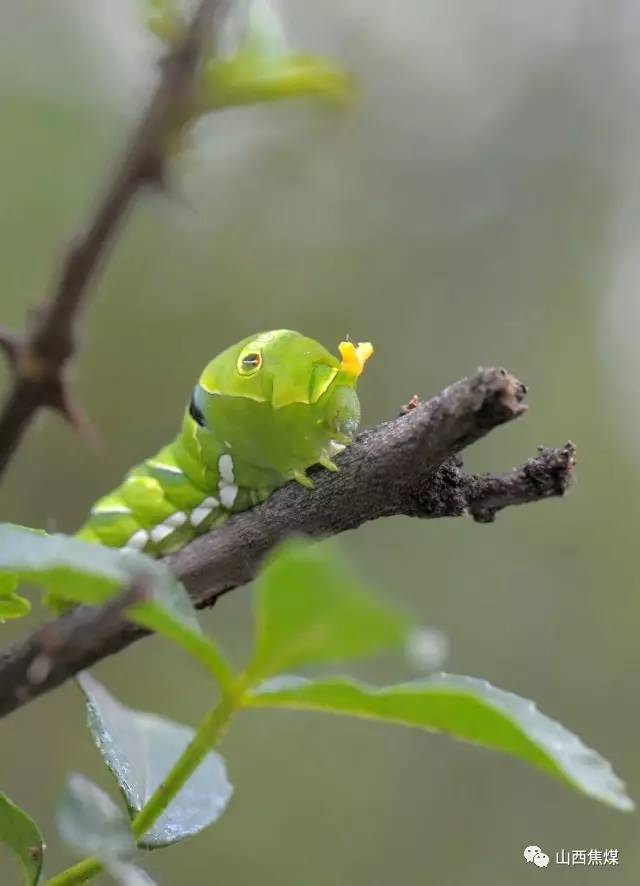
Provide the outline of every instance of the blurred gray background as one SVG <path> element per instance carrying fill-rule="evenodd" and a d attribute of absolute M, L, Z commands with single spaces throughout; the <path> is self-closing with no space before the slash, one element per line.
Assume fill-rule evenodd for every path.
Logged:
<path fill-rule="evenodd" d="M 637 392 L 640 264 L 633 251 L 640 232 L 640 14 L 632 0 L 521 0 L 403 0 L 394 4 L 368 0 L 282 3 L 298 47 L 331 54 L 356 73 L 362 89 L 361 103 L 346 112 L 297 104 L 225 112 L 200 123 L 173 172 L 176 201 L 152 195 L 136 206 L 96 287 L 74 382 L 104 442 L 96 452 L 51 414 L 32 428 L 2 487 L 0 518 L 65 531 L 77 527 L 93 499 L 117 482 L 127 467 L 173 435 L 199 368 L 224 346 L 260 328 L 295 327 L 332 347 L 347 334 L 377 346 L 361 385 L 364 423 L 390 418 L 414 391 L 426 396 L 482 364 L 502 364 L 530 384 L 530 413 L 473 448 L 466 465 L 476 470 L 505 469 L 533 455 L 537 444 L 579 446 L 579 482 L 567 499 L 505 512 L 492 527 L 456 520 L 428 523 L 396 518 L 367 525 L 340 542 L 361 573 L 449 637 L 448 671 L 477 675 L 530 698 L 607 756 L 640 800 L 637 622 L 640 420 Z M 511 759 L 432 735 L 317 715 L 255 712 L 239 718 L 223 748 L 237 793 L 222 821 L 196 838 L 144 860 L 159 883 L 294 886 L 448 883 L 483 884 L 583 881 L 637 884 L 640 865 L 637 816 L 614 812 Z M 0 7 L 0 322 L 21 326 L 28 307 L 46 291 L 66 240 L 85 219 L 153 82 L 153 48 L 134 1 L 2 0 Z M 56 836 L 52 810 L 68 769 L 111 785 L 87 733 L 78 690 L 70 684 L 5 720 L 0 727 L 1 787 L 40 822 L 47 838 L 49 873 L 72 861 Z M 211 702 L 211 684 L 179 651 L 153 638 L 101 665 L 95 673 L 124 702 L 194 724 Z M 250 645 L 250 589 L 226 597 L 202 621 L 240 664 Z M 559 849 L 619 848 L 621 865 L 589 872 L 552 863 Z M 392 657 L 354 667 L 359 676 L 378 682 L 407 676 L 407 666 Z M 522 848 L 534 842 L 553 858 L 545 874 L 523 863 Z M 1 628 L 7 642 L 29 630 L 24 623 Z"/>

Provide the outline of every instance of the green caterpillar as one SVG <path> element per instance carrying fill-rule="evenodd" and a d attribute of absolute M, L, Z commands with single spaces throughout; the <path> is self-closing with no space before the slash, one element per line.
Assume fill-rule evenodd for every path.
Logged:
<path fill-rule="evenodd" d="M 243 511 L 268 498 L 274 490 L 293 478 L 306 487 L 313 485 L 305 470 L 317 463 L 332 471 L 338 470 L 331 458 L 352 441 L 361 415 L 355 387 L 367 359 L 374 352 L 370 343 L 340 343 L 340 361 L 317 342 L 291 330 L 277 330 L 248 337 L 215 357 L 205 368 L 194 389 L 177 439 L 131 470 L 117 489 L 97 501 L 77 536 L 84 540 L 159 556 L 178 550 L 192 539 L 224 521 L 230 513 Z"/>

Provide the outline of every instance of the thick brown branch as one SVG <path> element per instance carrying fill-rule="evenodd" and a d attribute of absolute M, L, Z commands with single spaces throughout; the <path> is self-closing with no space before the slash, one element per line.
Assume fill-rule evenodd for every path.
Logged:
<path fill-rule="evenodd" d="M 221 0 L 203 0 L 182 42 L 166 57 L 159 84 L 137 129 L 133 136 L 113 177 L 86 228 L 75 240 L 64 259 L 50 296 L 32 313 L 27 335 L 21 339 L 7 332 L 0 333 L 0 344 L 10 360 L 14 373 L 14 383 L 0 411 L 0 475 L 4 471 L 31 419 L 40 407 L 49 407 L 59 411 L 73 423 L 83 428 L 77 417 L 83 414 L 68 392 L 65 368 L 76 350 L 77 325 L 81 307 L 88 298 L 90 285 L 99 269 L 117 230 L 136 196 L 146 184 L 162 182 L 169 135 L 173 128 L 187 119 L 195 75 L 201 58 L 208 43 L 215 13 L 223 5 Z"/>
<path fill-rule="evenodd" d="M 95 648 L 100 646 L 106 653 L 118 651 L 123 623 L 122 613 L 128 606 L 146 599 L 150 589 L 146 587 L 144 581 L 139 581 L 103 608 L 84 606 L 75 609 L 67 615 L 45 624 L 33 633 L 25 643 L 15 649 L 13 655 L 3 656 L 1 660 L 2 674 L 2 686 L 7 688 L 12 700 L 8 710 L 19 707 L 51 688 L 59 685 L 71 676 L 95 662 Z"/>
<path fill-rule="evenodd" d="M 278 491 L 262 505 L 237 515 L 215 531 L 197 540 L 166 561 L 175 574 L 187 587 L 196 607 L 212 606 L 221 595 L 252 580 L 265 554 L 287 535 L 300 532 L 313 538 L 331 536 L 376 518 L 400 514 L 424 518 L 470 515 L 479 522 L 488 522 L 504 507 L 563 495 L 571 480 L 576 455 L 571 443 L 560 449 L 545 449 L 520 468 L 502 475 L 473 476 L 465 473 L 457 453 L 499 425 L 524 413 L 524 386 L 502 369 L 487 369 L 454 384 L 427 403 L 414 405 L 405 415 L 363 433 L 339 458 L 340 471 L 337 475 L 321 469 L 314 473 L 315 489 L 311 492 L 292 482 Z M 0 717 L 35 696 L 51 690 L 82 669 L 119 650 L 144 635 L 144 631 L 121 618 L 113 619 L 87 607 L 80 607 L 38 631 L 25 642 L 0 656 Z M 35 685 L 29 673 L 41 651 L 41 633 L 49 629 L 68 639 L 43 679 Z"/>

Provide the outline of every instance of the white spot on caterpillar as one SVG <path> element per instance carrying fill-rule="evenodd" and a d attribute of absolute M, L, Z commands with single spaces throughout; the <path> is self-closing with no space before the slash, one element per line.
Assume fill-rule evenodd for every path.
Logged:
<path fill-rule="evenodd" d="M 163 523 L 152 528 L 150 535 L 152 542 L 157 544 L 161 542 L 175 531 L 175 527 L 169 526 Z"/>
<path fill-rule="evenodd" d="M 231 448 L 232 444 L 228 441 L 226 440 L 225 439 L 224 444 L 227 448 Z"/>
<path fill-rule="evenodd" d="M 146 530 L 142 529 L 138 529 L 131 537 L 124 547 L 131 550 L 143 550 L 149 540 L 149 536 Z"/>
<path fill-rule="evenodd" d="M 165 519 L 164 524 L 175 528 L 179 528 L 181 526 L 185 523 L 187 519 L 187 515 L 183 512 L 178 511 Z"/>
<path fill-rule="evenodd" d="M 226 508 L 231 508 L 233 505 L 237 496 L 238 488 L 234 483 L 221 483 L 219 489 L 220 498 L 222 505 Z"/>
<path fill-rule="evenodd" d="M 234 466 L 232 456 L 226 453 L 221 455 L 218 462 L 218 468 L 221 480 L 226 485 L 234 483 Z"/>
<path fill-rule="evenodd" d="M 190 519 L 192 526 L 196 527 L 202 523 L 209 515 L 211 512 L 211 508 L 197 507 L 191 512 Z"/>
<path fill-rule="evenodd" d="M 148 465 L 153 468 L 164 471 L 174 474 L 182 474 L 183 472 L 180 468 L 174 465 L 162 463 L 148 458 L 147 463 Z"/>
<path fill-rule="evenodd" d="M 223 506 L 228 509 L 232 507 L 237 496 L 238 488 L 234 481 L 234 465 L 232 456 L 227 453 L 221 455 L 218 461 L 218 468 L 220 477 L 219 486 L 219 490 L 220 500 Z"/>
<path fill-rule="evenodd" d="M 209 515 L 213 509 L 219 505 L 219 503 L 217 499 L 213 497 L 208 497 L 203 500 L 199 506 L 192 510 L 190 517 L 190 521 L 192 526 L 196 527 L 202 523 Z"/>
<path fill-rule="evenodd" d="M 187 515 L 183 512 L 179 511 L 167 517 L 163 523 L 157 525 L 151 530 L 150 535 L 151 539 L 154 543 L 159 544 L 187 521 Z"/>
<path fill-rule="evenodd" d="M 342 452 L 346 447 L 345 445 L 338 442 L 334 440 L 330 440 L 329 446 L 330 454 L 332 455 L 336 455 Z"/>
<path fill-rule="evenodd" d="M 112 514 L 117 515 L 126 515 L 131 514 L 131 510 L 125 506 L 102 504 L 104 505 L 96 504 L 91 510 L 91 514 L 100 515 Z"/>

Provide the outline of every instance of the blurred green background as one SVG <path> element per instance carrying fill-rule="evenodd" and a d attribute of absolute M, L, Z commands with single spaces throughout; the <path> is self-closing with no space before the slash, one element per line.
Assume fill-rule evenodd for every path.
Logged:
<path fill-rule="evenodd" d="M 135 207 L 95 288 L 74 383 L 103 440 L 95 452 L 56 417 L 44 415 L 30 431 L 1 488 L 0 519 L 70 531 L 80 523 L 89 505 L 136 461 L 172 436 L 200 366 L 229 343 L 260 328 L 292 327 L 333 346 L 346 335 L 376 343 L 376 354 L 360 384 L 365 424 L 391 417 L 415 391 L 425 396 L 481 365 L 503 364 L 530 385 L 530 412 L 522 421 L 497 431 L 467 454 L 468 468 L 504 470 L 534 454 L 536 445 L 579 444 L 579 482 L 567 499 L 508 511 L 489 527 L 458 520 L 427 523 L 397 518 L 369 524 L 340 540 L 359 571 L 449 637 L 448 671 L 478 675 L 535 701 L 607 757 L 640 800 L 636 585 L 640 428 L 637 394 L 640 267 L 632 255 L 640 219 L 640 14 L 632 1 L 476 0 L 283 2 L 299 47 L 331 54 L 357 74 L 363 94 L 359 105 L 345 113 L 299 104 L 226 112 L 201 123 L 173 173 L 176 199 L 150 195 Z M 640 866 L 637 816 L 613 812 L 515 761 L 438 736 L 318 715 L 256 712 L 241 716 L 223 747 L 236 794 L 224 818 L 197 838 L 143 860 L 159 883 L 296 886 L 446 883 L 501 884 L 579 880 L 636 884 Z M 153 43 L 143 30 L 136 1 L 2 0 L 0 7 L 0 322 L 22 326 L 27 308 L 47 290 L 66 242 L 87 216 L 153 82 Z M 72 861 L 56 836 L 52 809 L 69 769 L 110 785 L 87 731 L 78 690 L 70 683 L 0 723 L 1 787 L 37 819 L 46 834 L 50 874 Z M 94 670 L 122 701 L 194 724 L 210 703 L 210 683 L 177 649 L 151 638 Z M 250 589 L 228 596 L 202 621 L 239 663 L 250 643 Z M 560 849 L 619 848 L 622 864 L 590 873 L 553 864 Z M 406 665 L 391 658 L 357 666 L 358 676 L 382 681 L 407 675 Z M 522 849 L 535 842 L 553 859 L 544 874 L 523 862 Z M 0 847 L 1 883 L 12 883 L 12 862 Z M 23 623 L 1 628 L 5 644 L 30 629 Z"/>

